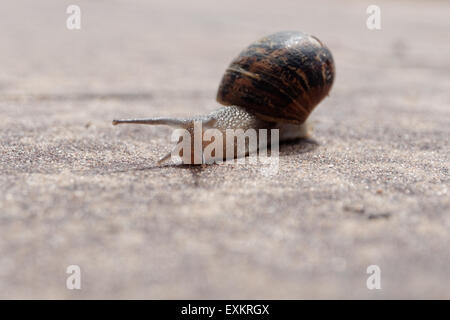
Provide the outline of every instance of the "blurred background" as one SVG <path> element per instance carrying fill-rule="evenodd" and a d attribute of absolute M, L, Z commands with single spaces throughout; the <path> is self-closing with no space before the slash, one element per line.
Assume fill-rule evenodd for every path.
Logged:
<path fill-rule="evenodd" d="M 426 298 L 449 298 L 449 160 L 450 44 L 448 40 L 450 7 L 449 1 L 323 1 L 157 1 L 130 0 L 18 1 L 1 2 L 0 6 L 0 298 Z M 329 98 L 325 99 L 312 115 L 318 147 L 290 145 L 281 150 L 280 175 L 268 180 L 254 167 L 213 166 L 202 169 L 155 168 L 155 161 L 170 149 L 169 128 L 128 127 L 114 128 L 109 124 L 112 118 L 191 115 L 208 112 L 216 108 L 215 95 L 221 76 L 232 59 L 252 41 L 281 30 L 300 30 L 319 37 L 333 52 L 337 76 Z M 65 289 L 66 265 L 79 264 L 82 270 L 82 291 Z M 373 264 L 381 265 L 383 290 L 366 289 L 366 266 Z M 81 8 L 81 30 L 68 30 L 66 8 L 73 3 Z M 381 30 L 368 30 L 366 7 L 374 4 L 381 8 Z"/>

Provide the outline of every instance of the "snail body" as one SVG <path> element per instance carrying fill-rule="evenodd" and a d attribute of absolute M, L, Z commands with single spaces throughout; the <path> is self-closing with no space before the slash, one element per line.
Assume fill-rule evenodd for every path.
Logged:
<path fill-rule="evenodd" d="M 225 134 L 227 129 L 240 129 L 244 130 L 253 129 L 279 129 L 279 138 L 281 142 L 292 139 L 303 138 L 308 135 L 306 120 L 316 105 L 327 95 L 333 83 L 335 72 L 334 62 L 330 50 L 315 37 L 304 33 L 291 31 L 272 34 L 253 43 L 239 54 L 231 63 L 224 74 L 217 93 L 217 101 L 223 105 L 215 111 L 207 115 L 191 118 L 178 119 L 174 118 L 159 118 L 120 120 L 114 120 L 112 124 L 131 123 L 149 124 L 153 125 L 162 124 L 186 129 L 193 134 L 194 121 L 201 121 L 203 130 L 214 128 Z M 171 157 L 169 153 L 159 161 L 164 161 Z M 208 144 L 203 142 L 203 148 Z"/>

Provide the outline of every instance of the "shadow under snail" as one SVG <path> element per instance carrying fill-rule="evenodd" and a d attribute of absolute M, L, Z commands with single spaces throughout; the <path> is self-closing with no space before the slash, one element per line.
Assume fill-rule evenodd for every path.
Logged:
<path fill-rule="evenodd" d="M 327 95 L 332 86 L 335 75 L 335 68 L 331 52 L 320 40 L 315 37 L 302 32 L 286 31 L 276 33 L 265 37 L 253 43 L 240 53 L 231 63 L 224 74 L 217 93 L 217 101 L 224 106 L 207 115 L 189 118 L 172 118 L 160 117 L 144 119 L 113 120 L 113 125 L 127 123 L 158 125 L 166 125 L 186 129 L 193 137 L 194 127 L 194 121 L 201 121 L 203 131 L 209 128 L 217 129 L 225 135 L 226 129 L 279 129 L 279 140 L 282 141 L 308 137 L 308 127 L 305 121 L 316 105 Z M 161 159 L 159 163 L 164 162 L 170 158 L 171 152 Z M 203 149 L 210 142 L 202 141 Z M 224 159 L 226 159 L 225 142 L 224 140 Z"/>

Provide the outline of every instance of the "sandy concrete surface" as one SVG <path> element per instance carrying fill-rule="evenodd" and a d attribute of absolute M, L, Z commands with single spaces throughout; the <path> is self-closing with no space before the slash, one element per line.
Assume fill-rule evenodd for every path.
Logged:
<path fill-rule="evenodd" d="M 449 195 L 450 131 L 450 44 L 448 40 L 450 3 L 445 1 L 375 1 L 381 6 L 382 30 L 372 32 L 366 28 L 366 7 L 374 1 L 279 1 L 275 3 L 252 0 L 214 2 L 208 0 L 182 1 L 75 1 L 82 9 L 81 31 L 66 30 L 66 7 L 74 1 L 2 1 L 0 5 L 0 294 L 0 298 L 336 298 L 450 298 L 450 199 Z M 338 74 L 331 94 L 311 115 L 317 145 L 302 142 L 281 146 L 278 175 L 268 176 L 255 164 L 195 167 L 157 166 L 155 161 L 171 148 L 169 127 L 111 126 L 111 119 L 124 117 L 197 115 L 216 109 L 215 94 L 223 71 L 234 56 L 252 41 L 279 30 L 304 30 L 324 40 L 334 54 Z M 67 265 L 79 265 L 82 272 L 82 290 L 66 290 Z M 381 268 L 381 290 L 366 289 L 367 267 L 374 264 Z"/>

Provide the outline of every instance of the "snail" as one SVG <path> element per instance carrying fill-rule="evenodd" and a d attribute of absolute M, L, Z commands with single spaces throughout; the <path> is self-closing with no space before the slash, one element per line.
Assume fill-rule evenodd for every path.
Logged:
<path fill-rule="evenodd" d="M 331 52 L 318 38 L 302 32 L 292 31 L 284 31 L 267 36 L 253 43 L 240 53 L 230 64 L 222 78 L 217 94 L 217 101 L 224 106 L 207 115 L 189 118 L 170 118 L 162 117 L 143 119 L 113 120 L 114 125 L 126 123 L 158 125 L 166 125 L 186 129 L 193 137 L 195 120 L 202 123 L 202 131 L 212 127 L 223 133 L 228 129 L 279 129 L 279 138 L 280 142 L 292 139 L 304 138 L 308 136 L 308 127 L 305 121 L 315 107 L 329 92 L 332 86 L 335 75 L 335 68 Z M 160 163 L 164 162 L 170 157 L 170 153 L 160 159 Z M 202 141 L 203 148 L 209 143 Z M 246 148 L 246 154 L 251 151 Z"/>

